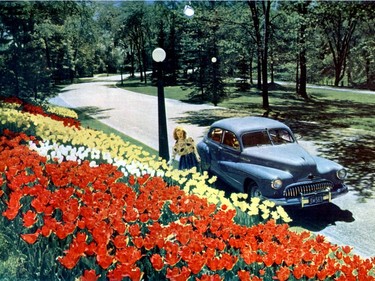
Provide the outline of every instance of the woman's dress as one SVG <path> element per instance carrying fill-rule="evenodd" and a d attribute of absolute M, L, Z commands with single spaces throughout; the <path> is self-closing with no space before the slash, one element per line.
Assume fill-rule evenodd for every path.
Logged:
<path fill-rule="evenodd" d="M 180 170 L 185 169 L 192 169 L 190 168 L 195 167 L 199 168 L 199 163 L 196 156 L 196 150 L 194 141 L 190 136 L 189 138 L 183 139 L 178 140 L 175 144 L 173 148 L 173 154 L 176 155 L 176 154 L 180 156 L 179 164 L 179 168 Z"/>

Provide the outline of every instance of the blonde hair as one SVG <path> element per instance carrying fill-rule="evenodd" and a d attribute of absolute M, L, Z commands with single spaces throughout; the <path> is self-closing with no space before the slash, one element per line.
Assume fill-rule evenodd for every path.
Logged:
<path fill-rule="evenodd" d="M 173 132 L 173 136 L 176 141 L 178 140 L 177 132 L 181 131 L 182 133 L 183 131 L 183 138 L 186 139 L 187 134 L 184 128 L 180 127 L 176 127 Z"/>

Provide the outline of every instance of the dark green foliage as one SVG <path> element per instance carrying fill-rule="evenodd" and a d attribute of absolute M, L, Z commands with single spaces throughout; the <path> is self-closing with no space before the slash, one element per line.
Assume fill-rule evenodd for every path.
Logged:
<path fill-rule="evenodd" d="M 150 55 L 156 47 L 163 47 L 168 55 L 163 63 L 166 85 L 184 85 L 190 89 L 192 98 L 217 104 L 227 97 L 226 83 L 235 81 L 239 91 L 248 91 L 253 84 L 263 91 L 264 102 L 268 103 L 268 84 L 262 81 L 274 82 L 278 80 L 296 81 L 296 93 L 306 98 L 304 88 L 305 83 L 315 83 L 366 88 L 374 87 L 375 68 L 374 61 L 374 19 L 375 5 L 368 1 L 273 1 L 269 2 L 259 1 L 195 1 L 191 4 L 196 12 L 190 19 L 183 14 L 184 3 L 176 1 L 141 2 L 137 1 L 104 2 L 68 1 L 1 1 L 0 6 L 0 95 L 44 99 L 53 93 L 55 84 L 74 82 L 76 78 L 91 76 L 97 73 L 122 73 L 134 76 L 138 72 L 142 82 L 149 83 L 149 72 L 155 82 L 155 66 Z M 211 61 L 212 57 L 216 57 L 218 61 L 214 66 Z"/>
<path fill-rule="evenodd" d="M 17 96 L 23 98 L 43 99 L 53 93 L 53 85 L 67 80 L 71 82 L 77 76 L 93 75 L 93 53 L 87 44 L 95 44 L 91 30 L 93 24 L 87 19 L 91 18 L 90 9 L 84 3 L 80 4 L 73 2 L 64 2 L 14 1 L 14 2 L 0 2 L 0 51 L 1 55 L 0 68 L 1 95 L 10 96 Z"/>

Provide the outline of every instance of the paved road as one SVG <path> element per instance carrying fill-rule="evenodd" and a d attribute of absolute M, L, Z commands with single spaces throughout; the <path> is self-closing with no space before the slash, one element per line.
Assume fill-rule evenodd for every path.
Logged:
<path fill-rule="evenodd" d="M 366 90 L 356 89 L 354 90 L 350 88 L 340 87 L 329 86 L 319 85 L 307 84 L 307 88 L 310 89 L 322 89 L 339 91 L 344 92 L 352 92 L 354 91 L 359 94 L 375 94 L 375 91 L 370 90 Z M 295 83 L 280 81 L 276 81 L 277 84 L 290 86 L 294 87 L 295 85 Z"/>
<path fill-rule="evenodd" d="M 75 84 L 67 86 L 58 97 L 54 98 L 49 102 L 59 105 L 75 108 L 86 109 L 91 116 L 131 137 L 140 141 L 157 150 L 158 146 L 157 98 L 117 88 L 113 85 L 120 79 L 117 75 L 110 77 L 105 77 L 106 81 Z M 316 233 L 320 233 L 326 236 L 329 241 L 341 245 L 348 245 L 354 247 L 354 252 L 364 257 L 370 257 L 375 256 L 375 199 L 364 202 L 359 202 L 359 198 L 353 190 L 345 196 L 335 199 L 333 203 L 305 209 L 287 209 L 294 220 L 294 225 L 302 226 Z M 174 100 L 166 99 L 166 108 L 169 137 L 169 148 L 173 146 L 172 130 L 178 124 L 175 119 L 188 115 L 189 111 L 218 108 L 208 105 L 196 105 L 184 103 Z M 182 124 L 187 130 L 188 134 L 198 142 L 208 128 L 189 124 Z M 315 153 L 314 144 L 302 143 L 310 152 Z"/>
<path fill-rule="evenodd" d="M 150 147 L 158 151 L 158 122 L 157 97 L 145 95 L 114 87 L 114 84 L 120 80 L 119 76 L 104 77 L 99 79 L 107 81 L 74 84 L 70 85 L 63 89 L 60 95 L 50 100 L 53 104 L 86 110 L 91 116 L 127 135 L 146 144 Z M 188 111 L 197 111 L 205 109 L 212 109 L 217 107 L 206 105 L 187 104 L 173 99 L 165 99 L 166 109 L 169 144 L 170 151 L 174 143 L 173 136 L 173 129 L 177 126 L 183 126 L 189 135 L 198 142 L 204 135 L 206 127 L 200 127 L 190 124 L 178 124 L 177 120 L 186 115 Z"/>
<path fill-rule="evenodd" d="M 368 199 L 367 202 L 361 202 L 359 197 L 351 187 L 350 192 L 344 196 L 334 199 L 333 202 L 328 204 L 304 209 L 287 209 L 287 211 L 293 219 L 292 225 L 301 226 L 313 232 L 323 234 L 331 242 L 340 245 L 347 245 L 354 247 L 353 252 L 367 258 L 371 257 L 375 257 L 375 199 Z"/>

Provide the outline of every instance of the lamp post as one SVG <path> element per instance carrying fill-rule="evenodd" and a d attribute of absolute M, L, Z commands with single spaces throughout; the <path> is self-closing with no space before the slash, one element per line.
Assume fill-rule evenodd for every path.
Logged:
<path fill-rule="evenodd" d="M 121 80 L 121 84 L 123 87 L 123 70 L 124 66 L 122 65 L 120 66 Z"/>
<path fill-rule="evenodd" d="M 213 70 L 213 102 L 215 106 L 217 105 L 218 101 L 217 85 L 217 72 L 216 67 L 217 59 L 216 57 L 212 57 L 211 59 Z"/>
<path fill-rule="evenodd" d="M 194 10 L 191 5 L 185 5 L 184 10 L 185 11 L 183 11 L 186 16 L 189 17 L 193 17 L 194 15 Z"/>
<path fill-rule="evenodd" d="M 164 89 L 163 80 L 162 67 L 162 63 L 166 57 L 166 52 L 161 48 L 156 48 L 152 53 L 152 59 L 156 62 L 157 66 L 158 81 L 157 84 L 158 92 L 157 90 L 158 96 L 158 121 L 159 143 L 159 157 L 168 161 L 169 159 L 169 155 L 168 140 L 167 131 L 166 112 L 165 108 Z"/>

